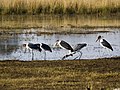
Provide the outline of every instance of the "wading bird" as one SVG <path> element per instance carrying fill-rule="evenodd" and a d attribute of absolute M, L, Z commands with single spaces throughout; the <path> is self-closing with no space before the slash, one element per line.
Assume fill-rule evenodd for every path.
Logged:
<path fill-rule="evenodd" d="M 44 50 L 45 53 L 44 60 L 46 60 L 46 51 L 52 52 L 52 49 L 50 48 L 51 47 L 46 44 L 42 43 L 41 42 L 40 47 L 43 51 Z"/>
<path fill-rule="evenodd" d="M 79 57 L 78 55 L 75 59 L 74 57 L 74 60 L 78 58 L 79 60 L 81 58 L 82 54 L 82 52 L 80 50 L 88 45 L 85 43 L 80 43 L 82 44 L 77 44 L 73 50 L 73 53 L 68 55 L 66 55 L 62 58 L 64 59 L 70 56 L 74 56 L 72 55 L 78 52 L 79 54 L 80 52 Z"/>
<path fill-rule="evenodd" d="M 75 59 L 79 57 L 79 60 L 81 58 L 82 54 L 82 52 L 80 50 L 88 45 L 85 43 L 80 43 L 82 44 L 77 44 L 75 48 L 74 47 L 74 52 L 79 52 L 80 54 L 81 55 L 75 58 Z"/>
<path fill-rule="evenodd" d="M 73 52 L 73 48 L 70 46 L 70 44 L 65 41 L 61 40 L 57 40 L 55 44 L 54 45 L 54 46 L 61 47 L 63 49 L 65 49 L 71 52 Z"/>
<path fill-rule="evenodd" d="M 34 55 L 33 50 L 36 50 L 40 52 L 43 50 L 40 48 L 40 44 L 26 43 L 28 44 L 23 44 L 23 47 L 25 47 L 25 51 L 26 53 L 26 49 L 30 51 L 31 49 L 32 53 L 32 61 L 34 59 Z"/>
<path fill-rule="evenodd" d="M 111 45 L 104 39 L 103 40 L 102 36 L 98 36 L 98 37 L 96 41 L 96 42 L 99 41 L 101 46 L 105 48 L 107 48 L 111 50 L 112 52 L 113 50 L 113 49 Z"/>
<path fill-rule="evenodd" d="M 81 54 L 82 56 L 82 52 L 79 51 L 88 44 L 83 43 L 85 44 L 77 44 L 77 46 L 73 49 L 71 45 L 66 42 L 62 40 L 57 40 L 54 46 L 58 46 L 64 49 L 69 50 L 69 54 L 65 55 L 62 59 L 63 60 L 68 57 L 70 56 L 74 56 L 72 55 L 76 53 L 76 52 L 80 52 Z M 80 55 L 79 59 L 81 57 Z M 78 58 L 78 57 L 77 56 L 77 58 Z M 76 58 L 75 57 L 75 59 L 76 59 Z"/>
<path fill-rule="evenodd" d="M 70 44 L 65 41 L 61 40 L 57 40 L 55 44 L 54 43 L 54 47 L 59 47 L 63 49 L 65 49 L 69 51 L 69 54 L 65 55 L 68 57 L 69 56 L 73 56 L 72 52 L 74 51 Z M 63 60 L 65 57 L 65 56 L 61 59 Z"/>
<path fill-rule="evenodd" d="M 51 48 L 46 44 L 42 43 L 38 44 L 40 43 L 35 44 L 31 43 L 26 43 L 28 44 L 23 44 L 23 46 L 27 49 L 32 51 L 32 61 L 34 59 L 34 55 L 33 50 L 36 50 L 40 52 L 44 50 L 45 51 L 48 51 L 52 52 Z M 45 53 L 44 61 L 46 58 L 46 52 Z M 25 49 L 25 51 L 26 51 L 26 50 Z"/>

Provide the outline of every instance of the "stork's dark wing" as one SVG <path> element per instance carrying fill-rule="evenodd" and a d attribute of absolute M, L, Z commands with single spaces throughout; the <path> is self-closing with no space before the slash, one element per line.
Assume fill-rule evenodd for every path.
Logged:
<path fill-rule="evenodd" d="M 82 49 L 84 47 L 88 45 L 85 43 L 82 44 L 77 44 L 77 45 L 74 49 L 74 51 L 78 51 Z"/>
<path fill-rule="evenodd" d="M 42 46 L 41 46 L 44 50 L 52 52 L 51 48 L 49 48 L 51 47 L 46 44 L 42 43 Z"/>
<path fill-rule="evenodd" d="M 104 39 L 103 38 L 103 42 L 101 42 L 103 46 L 104 46 L 112 50 L 113 52 L 113 49 L 111 45 Z"/>
<path fill-rule="evenodd" d="M 41 53 L 42 49 L 40 48 L 40 44 L 33 44 L 37 47 L 37 51 L 38 49 Z"/>
<path fill-rule="evenodd" d="M 66 42 L 62 40 L 60 43 L 60 45 L 66 49 L 71 50 L 71 52 L 73 52 L 73 48 Z"/>
<path fill-rule="evenodd" d="M 32 49 L 39 50 L 41 53 L 42 50 L 40 48 L 40 44 L 36 44 L 30 43 L 27 45 Z"/>
<path fill-rule="evenodd" d="M 28 46 L 28 47 L 32 49 L 36 48 L 33 43 L 29 43 Z"/>

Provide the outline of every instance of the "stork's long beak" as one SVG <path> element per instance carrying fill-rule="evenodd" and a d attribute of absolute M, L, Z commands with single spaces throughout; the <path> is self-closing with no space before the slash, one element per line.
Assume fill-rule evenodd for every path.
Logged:
<path fill-rule="evenodd" d="M 99 39 L 99 38 L 96 40 L 96 43 Z"/>

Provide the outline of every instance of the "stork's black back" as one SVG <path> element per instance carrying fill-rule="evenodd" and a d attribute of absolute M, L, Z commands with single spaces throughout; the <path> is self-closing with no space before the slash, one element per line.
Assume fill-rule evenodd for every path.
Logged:
<path fill-rule="evenodd" d="M 36 44 L 30 43 L 29 42 L 28 47 L 32 49 L 39 50 L 41 53 L 42 49 L 40 48 L 40 44 Z"/>
<path fill-rule="evenodd" d="M 88 45 L 85 43 L 82 44 L 77 44 L 77 45 L 74 49 L 74 51 L 78 51 L 82 49 L 84 47 Z"/>
<path fill-rule="evenodd" d="M 111 45 L 104 39 L 103 38 L 103 42 L 101 42 L 102 45 L 112 50 L 113 52 L 113 49 Z"/>
<path fill-rule="evenodd" d="M 51 48 L 49 48 L 51 47 L 46 44 L 42 43 L 41 47 L 46 51 L 48 51 L 52 52 Z"/>
<path fill-rule="evenodd" d="M 66 42 L 62 40 L 60 43 L 60 45 L 66 49 L 71 51 L 72 52 L 73 52 L 73 48 Z"/>

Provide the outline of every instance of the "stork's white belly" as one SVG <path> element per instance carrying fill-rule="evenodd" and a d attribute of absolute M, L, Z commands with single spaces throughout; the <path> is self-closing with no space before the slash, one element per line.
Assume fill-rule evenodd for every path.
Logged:
<path fill-rule="evenodd" d="M 107 48 L 104 46 L 103 47 L 102 41 L 103 43 L 103 39 L 100 39 L 100 44 L 103 48 Z"/>

